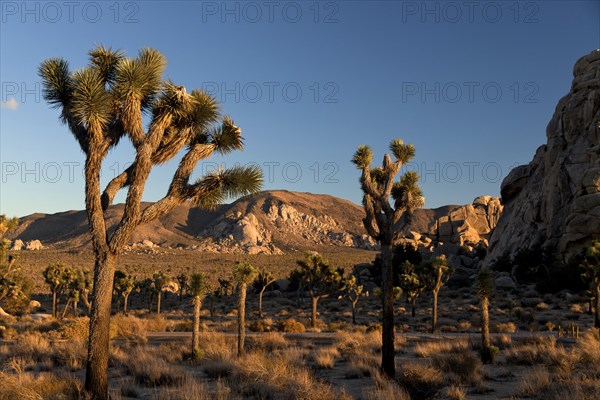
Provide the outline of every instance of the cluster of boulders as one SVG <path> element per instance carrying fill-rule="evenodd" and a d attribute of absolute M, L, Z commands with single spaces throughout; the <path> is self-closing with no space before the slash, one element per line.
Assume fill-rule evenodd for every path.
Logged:
<path fill-rule="evenodd" d="M 18 251 L 25 250 L 42 250 L 46 248 L 43 245 L 40 240 L 33 240 L 25 242 L 19 239 L 17 239 L 13 241 L 11 247 L 10 245 L 10 250 Z"/>

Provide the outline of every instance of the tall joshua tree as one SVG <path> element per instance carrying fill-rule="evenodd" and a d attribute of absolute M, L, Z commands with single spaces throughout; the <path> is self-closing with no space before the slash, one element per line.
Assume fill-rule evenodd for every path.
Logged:
<path fill-rule="evenodd" d="M 191 277 L 189 287 L 189 291 L 193 298 L 193 320 L 192 343 L 192 357 L 195 359 L 199 357 L 199 351 L 200 315 L 202 301 L 207 291 L 204 274 L 200 273 L 194 273 Z"/>
<path fill-rule="evenodd" d="M 481 303 L 481 324 L 482 344 L 481 357 L 483 362 L 490 362 L 493 358 L 491 346 L 491 342 L 489 328 L 489 302 L 494 290 L 494 284 L 493 275 L 490 269 L 486 267 L 479 269 L 476 277 L 475 286 L 478 297 L 479 296 Z"/>
<path fill-rule="evenodd" d="M 382 361 L 381 367 L 383 372 L 390 377 L 395 376 L 394 351 L 394 344 L 393 279 L 392 248 L 394 241 L 401 233 L 396 229 L 396 224 L 405 213 L 407 222 L 413 210 L 423 206 L 424 198 L 418 184 L 418 174 L 411 171 L 407 172 L 401 176 L 399 181 L 395 181 L 401 167 L 412 159 L 416 153 L 413 145 L 405 144 L 399 139 L 393 139 L 390 144 L 389 148 L 393 155 L 394 159 L 388 154 L 384 155 L 382 166 L 375 168 L 371 168 L 373 153 L 367 145 L 360 145 L 351 160 L 361 172 L 360 182 L 363 193 L 363 204 L 366 214 L 363 223 L 368 234 L 380 244 L 382 265 L 382 298 L 383 302 Z"/>
<path fill-rule="evenodd" d="M 43 84 L 43 95 L 52 107 L 60 109 L 60 119 L 71 131 L 85 156 L 85 198 L 87 215 L 95 257 L 94 282 L 85 388 L 97 399 L 108 399 L 107 367 L 108 363 L 110 306 L 115 266 L 120 252 L 126 244 L 136 227 L 160 217 L 185 201 L 190 200 L 199 206 L 211 207 L 228 197 L 248 194 L 259 190 L 262 179 L 259 168 L 242 168 L 222 169 L 206 175 L 194 182 L 190 182 L 190 177 L 198 162 L 216 152 L 223 154 L 243 149 L 241 131 L 230 118 L 220 116 L 216 100 L 199 89 L 188 93 L 186 89 L 162 78 L 167 59 L 159 52 L 152 49 L 142 49 L 136 58 L 128 58 L 122 52 L 99 46 L 89 52 L 90 59 L 87 67 L 71 72 L 67 60 L 54 57 L 41 63 L 39 71 Z M 166 163 L 178 154 L 181 149 L 185 149 L 164 198 L 143 209 L 141 202 L 145 186 L 153 165 Z M 103 192 L 100 183 L 101 164 L 109 152 L 124 138 L 129 138 L 134 149 L 134 156 L 130 167 L 109 182 Z M 127 194 L 123 213 L 118 223 L 109 230 L 103 214 L 119 190 L 127 187 Z M 142 117 L 149 114 L 149 123 L 145 128 Z"/>
<path fill-rule="evenodd" d="M 245 327 L 245 311 L 247 287 L 255 278 L 258 272 L 252 264 L 246 261 L 240 261 L 242 262 L 237 262 L 233 272 L 234 281 L 238 283 L 238 357 L 244 355 Z"/>

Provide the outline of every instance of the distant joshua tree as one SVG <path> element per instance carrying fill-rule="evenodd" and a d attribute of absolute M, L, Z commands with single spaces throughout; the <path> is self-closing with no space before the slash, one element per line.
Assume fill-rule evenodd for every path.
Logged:
<path fill-rule="evenodd" d="M 414 319 L 416 315 L 416 303 L 419 296 L 428 288 L 425 280 L 423 268 L 421 264 L 415 265 L 408 261 L 404 261 L 401 265 L 400 283 L 400 287 L 406 295 L 407 300 L 411 306 L 411 315 Z"/>
<path fill-rule="evenodd" d="M 357 304 L 361 297 L 365 297 L 369 296 L 369 292 L 365 290 L 363 285 L 359 284 L 359 281 L 356 275 L 352 275 L 344 280 L 341 287 L 344 293 L 342 297 L 346 297 L 350 301 L 352 309 L 352 323 L 356 325 L 356 310 Z"/>
<path fill-rule="evenodd" d="M 192 296 L 193 308 L 193 320 L 192 343 L 192 357 L 195 359 L 199 358 L 200 354 L 199 335 L 200 337 L 200 314 L 202 302 L 207 290 L 204 274 L 200 273 L 194 273 L 191 277 L 189 287 L 189 291 Z"/>
<path fill-rule="evenodd" d="M 185 291 L 188 286 L 188 278 L 186 274 L 182 273 L 177 276 L 177 280 L 179 285 L 179 301 L 182 302 Z"/>
<path fill-rule="evenodd" d="M 128 58 L 120 51 L 99 46 L 89 52 L 89 65 L 71 72 L 67 60 L 60 58 L 51 58 L 41 63 L 38 74 L 42 77 L 43 95 L 52 107 L 60 109 L 60 118 L 73 134 L 85 156 L 85 190 L 86 208 L 95 258 L 93 300 L 91 316 L 85 389 L 97 400 L 108 400 L 108 371 L 110 316 L 114 274 L 119 255 L 137 227 L 161 217 L 189 199 L 201 207 L 213 207 L 227 198 L 258 192 L 262 183 L 261 171 L 257 167 L 223 169 L 210 173 L 192 183 L 190 178 L 198 162 L 217 152 L 222 154 L 244 149 L 240 130 L 228 116 L 221 118 L 216 100 L 201 90 L 193 90 L 188 93 L 185 88 L 162 78 L 167 59 L 159 52 L 148 48 L 140 50 L 138 58 Z M 141 204 L 146 182 L 154 165 L 166 163 L 178 154 L 184 150 L 165 197 L 145 208 Z M 103 193 L 100 183 L 101 166 L 109 151 L 127 138 L 132 145 L 135 153 L 130 167 L 111 180 Z M 104 214 L 119 190 L 128 187 L 123 213 L 115 228 L 110 230 Z"/>
<path fill-rule="evenodd" d="M 136 279 L 131 275 L 127 274 L 120 270 L 115 271 L 114 284 L 114 288 L 118 296 L 123 297 L 123 312 L 126 316 L 128 313 L 128 299 L 130 295 L 134 289 L 136 285 Z"/>
<path fill-rule="evenodd" d="M 430 263 L 426 263 L 424 266 L 424 276 L 433 295 L 432 318 L 432 333 L 437 333 L 439 329 L 438 324 L 438 298 L 439 292 L 443 285 L 446 283 L 452 272 L 452 268 L 447 264 L 446 255 L 442 255 L 437 257 Z"/>
<path fill-rule="evenodd" d="M 489 303 L 494 290 L 494 283 L 492 271 L 489 268 L 485 267 L 479 270 L 476 279 L 475 286 L 477 294 L 481 302 L 481 324 L 482 344 L 481 357 L 483 362 L 490 362 L 493 358 L 493 350 L 491 346 L 491 342 L 489 328 Z"/>
<path fill-rule="evenodd" d="M 69 272 L 69 267 L 59 263 L 49 264 L 43 272 L 43 274 L 46 284 L 48 284 L 52 293 L 52 315 L 54 318 L 58 318 L 58 308 L 59 296 L 67 289 L 70 279 Z"/>
<path fill-rule="evenodd" d="M 245 311 L 247 287 L 255 278 L 258 272 L 252 264 L 246 261 L 240 261 L 242 262 L 237 262 L 233 272 L 233 277 L 238 286 L 238 357 L 244 355 L 245 327 Z"/>
<path fill-rule="evenodd" d="M 162 293 L 169 283 L 169 279 L 166 275 L 161 272 L 155 272 L 153 276 L 154 291 L 157 297 L 157 308 L 156 313 L 160 315 L 161 309 L 161 303 Z"/>
<path fill-rule="evenodd" d="M 311 296 L 311 328 L 317 328 L 317 309 L 319 300 L 325 298 L 339 290 L 343 276 L 343 270 L 334 268 L 329 265 L 329 262 L 316 252 L 306 251 L 304 260 L 298 260 L 300 278 L 304 285 L 308 290 Z"/>
<path fill-rule="evenodd" d="M 590 247 L 586 249 L 580 266 L 582 273 L 582 277 L 589 282 L 590 290 L 593 294 L 595 301 L 594 314 L 594 328 L 600 328 L 600 241 L 594 241 Z"/>
<path fill-rule="evenodd" d="M 262 306 L 263 295 L 267 287 L 272 284 L 276 281 L 275 277 L 268 271 L 264 269 L 261 269 L 258 274 L 253 284 L 259 294 L 259 307 L 258 314 L 261 319 L 263 317 Z"/>
<path fill-rule="evenodd" d="M 381 369 L 388 377 L 394 377 L 395 371 L 393 285 L 393 255 L 392 246 L 400 233 L 396 228 L 396 224 L 404 214 L 407 222 L 413 210 L 423 206 L 424 198 L 418 186 L 418 174 L 412 171 L 407 172 L 396 182 L 395 178 L 402 166 L 414 158 L 415 150 L 413 145 L 405 144 L 399 138 L 391 141 L 389 149 L 395 157 L 394 161 L 389 154 L 385 154 L 381 167 L 371 168 L 373 153 L 367 145 L 360 145 L 351 160 L 361 172 L 360 182 L 363 193 L 363 204 L 366 214 L 363 224 L 368 234 L 380 244 L 382 265 L 382 295 L 383 303 L 382 346 L 382 358 Z"/>

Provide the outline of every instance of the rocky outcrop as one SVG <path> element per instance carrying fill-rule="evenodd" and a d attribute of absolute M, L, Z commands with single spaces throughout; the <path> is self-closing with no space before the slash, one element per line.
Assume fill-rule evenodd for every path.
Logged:
<path fill-rule="evenodd" d="M 451 243 L 459 245 L 474 246 L 480 244 L 487 246 L 489 237 L 497 224 L 503 209 L 499 198 L 488 196 L 479 196 L 470 204 L 462 206 L 447 206 L 434 210 L 416 210 L 413 220 L 405 229 L 405 238 L 418 245 L 427 246 L 438 243 Z M 404 225 L 404 220 L 399 222 Z"/>
<path fill-rule="evenodd" d="M 501 187 L 501 194 L 504 211 L 492 236 L 486 264 L 490 264 L 496 258 L 504 253 L 513 254 L 520 249 L 538 246 L 557 251 L 564 261 L 595 239 L 600 239 L 600 50 L 596 50 L 576 61 L 574 69 L 574 77 L 570 92 L 559 101 L 546 130 L 547 143 L 538 148 L 532 161 L 528 164 L 513 169 L 503 181 Z"/>

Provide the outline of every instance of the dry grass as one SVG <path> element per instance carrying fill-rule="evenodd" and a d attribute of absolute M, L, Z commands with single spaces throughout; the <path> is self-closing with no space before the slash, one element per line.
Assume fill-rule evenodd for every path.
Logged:
<path fill-rule="evenodd" d="M 129 352 L 129 359 L 126 365 L 127 373 L 133 376 L 137 383 L 148 387 L 181 385 L 184 381 L 185 375 L 182 367 L 173 365 L 169 363 L 162 358 L 151 354 L 145 347 L 136 347 Z"/>
<path fill-rule="evenodd" d="M 453 385 L 452 385 L 447 388 L 446 387 L 445 394 L 446 398 L 450 400 L 465 400 L 466 398 L 466 390 L 464 387 Z"/>
<path fill-rule="evenodd" d="M 481 380 L 482 369 L 481 361 L 469 350 L 462 350 L 455 353 L 447 354 L 441 354 L 433 357 L 433 364 L 434 366 L 448 375 L 448 380 L 455 384 L 475 384 Z"/>
<path fill-rule="evenodd" d="M 412 398 L 428 398 L 432 397 L 444 386 L 445 378 L 441 371 L 429 365 L 421 363 L 406 363 L 403 367 L 400 374 L 399 381 L 408 391 Z"/>
<path fill-rule="evenodd" d="M 517 327 L 514 323 L 510 322 L 506 322 L 508 323 L 498 323 L 493 326 L 491 330 L 492 332 L 497 333 L 514 333 L 517 331 Z"/>
<path fill-rule="evenodd" d="M 81 382 L 73 377 L 59 377 L 46 373 L 35 376 L 30 373 L 21 373 L 14 375 L 0 372 L 0 382 L 2 382 L 2 388 L 0 391 L 0 400 L 71 400 L 81 399 L 83 395 Z"/>
<path fill-rule="evenodd" d="M 336 359 L 340 357 L 340 353 L 338 349 L 334 347 L 327 347 L 323 348 L 319 348 L 314 351 L 312 355 L 312 358 L 315 368 L 320 369 L 332 369 L 335 365 Z"/>
<path fill-rule="evenodd" d="M 547 368 L 542 366 L 537 366 L 528 370 L 521 380 L 518 390 L 518 395 L 522 397 L 531 397 L 538 396 L 546 390 L 550 386 L 551 382 L 550 374 Z"/>
<path fill-rule="evenodd" d="M 428 358 L 437 355 L 442 354 L 453 353 L 457 351 L 461 351 L 469 349 L 470 344 L 468 339 L 458 339 L 456 340 L 441 340 L 422 342 L 415 345 L 414 350 L 417 357 Z"/>

